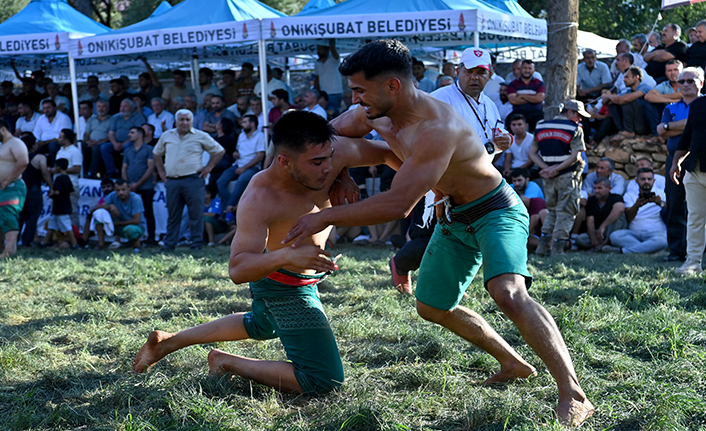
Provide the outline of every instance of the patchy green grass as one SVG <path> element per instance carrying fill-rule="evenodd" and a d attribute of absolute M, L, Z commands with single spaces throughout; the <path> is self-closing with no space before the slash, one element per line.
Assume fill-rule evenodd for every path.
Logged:
<path fill-rule="evenodd" d="M 240 378 L 211 379 L 207 374 L 207 353 L 213 347 L 261 359 L 285 359 L 280 341 L 220 343 L 187 348 L 166 358 L 145 375 L 132 374 L 130 362 L 152 329 L 175 331 L 250 308 L 247 285 L 233 285 L 227 277 L 227 248 L 210 249 L 193 255 L 177 253 L 171 256 L 81 251 L 72 255 L 26 249 L 0 267 L 0 429 L 55 430 L 369 430 L 560 430 L 551 415 L 557 399 L 556 386 L 542 363 L 523 341 L 515 327 L 498 310 L 477 279 L 462 304 L 477 310 L 540 372 L 537 378 L 492 389 L 474 384 L 498 370 L 493 358 L 442 328 L 421 320 L 416 314 L 413 298 L 392 289 L 387 264 L 390 250 L 342 246 L 341 269 L 322 289 L 322 300 L 338 340 L 348 381 L 341 389 L 322 397 L 284 395 Z M 554 316 L 569 346 L 581 383 L 598 411 L 582 430 L 706 430 L 706 290 L 703 276 L 679 277 L 656 256 L 570 254 L 562 259 L 530 259 L 535 281 L 530 291 Z"/>

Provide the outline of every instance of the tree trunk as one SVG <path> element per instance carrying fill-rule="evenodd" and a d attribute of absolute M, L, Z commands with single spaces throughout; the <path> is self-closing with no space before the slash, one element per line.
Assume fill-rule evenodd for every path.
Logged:
<path fill-rule="evenodd" d="M 92 19 L 93 17 L 91 6 L 91 0 L 73 0 L 73 4 L 74 8 L 88 17 Z"/>
<path fill-rule="evenodd" d="M 565 100 L 575 98 L 577 64 L 577 35 L 578 25 L 569 23 L 578 23 L 579 13 L 578 0 L 547 0 L 547 26 L 548 30 L 547 43 L 547 55 L 546 68 L 547 72 L 545 78 L 546 87 L 545 106 L 544 111 L 546 120 L 558 114 L 560 106 Z"/>

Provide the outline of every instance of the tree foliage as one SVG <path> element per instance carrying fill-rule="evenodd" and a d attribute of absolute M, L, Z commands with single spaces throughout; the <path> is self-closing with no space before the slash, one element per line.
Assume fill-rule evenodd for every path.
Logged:
<path fill-rule="evenodd" d="M 661 0 L 581 0 L 579 7 L 579 29 L 597 34 L 611 39 L 630 38 L 637 33 L 647 33 L 652 27 L 660 12 Z M 680 25 L 684 31 L 706 17 L 706 3 L 699 4 L 687 5 L 667 10 L 661 13 L 663 19 L 658 22 L 656 29 L 660 31 L 667 23 L 675 23 Z M 546 18 L 546 0 L 518 0 L 519 4 L 535 17 Z"/>
<path fill-rule="evenodd" d="M 29 0 L 2 0 L 2 7 L 0 7 L 0 24 L 6 20 L 24 8 L 29 2 Z"/>

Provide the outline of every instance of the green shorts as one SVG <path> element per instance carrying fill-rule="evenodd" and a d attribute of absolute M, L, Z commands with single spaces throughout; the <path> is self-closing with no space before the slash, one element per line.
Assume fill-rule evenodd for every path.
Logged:
<path fill-rule="evenodd" d="M 436 227 L 421 262 L 416 291 L 416 297 L 421 303 L 441 310 L 453 310 L 457 305 L 482 264 L 486 288 L 489 280 L 503 274 L 519 274 L 525 277 L 527 288 L 532 283 L 527 267 L 527 248 L 529 217 L 525 207 L 518 197 L 511 206 L 493 210 L 482 216 L 469 225 L 457 221 L 451 224 L 440 221 Z M 505 187 L 509 187 L 504 180 L 497 188 L 475 201 L 450 210 L 454 213 L 467 211 L 492 198 Z"/>
<path fill-rule="evenodd" d="M 115 228 L 115 234 L 129 241 L 133 241 L 141 238 L 144 234 L 144 230 L 141 226 L 137 225 L 125 225 L 123 226 L 119 226 Z"/>
<path fill-rule="evenodd" d="M 20 179 L 9 184 L 5 189 L 0 191 L 0 230 L 4 233 L 19 230 L 19 216 L 25 202 L 27 191 L 24 181 Z"/>
<path fill-rule="evenodd" d="M 312 284 L 302 286 L 283 283 L 267 277 L 250 284 L 253 295 L 252 308 L 244 317 L 245 328 L 250 338 L 261 340 L 279 337 L 285 349 L 288 358 L 295 368 L 295 377 L 304 391 L 309 394 L 320 394 L 325 393 L 341 385 L 345 379 L 340 355 L 334 335 L 317 294 L 316 281 Z M 280 280 L 288 278 L 292 279 L 321 278 L 322 276 L 304 276 L 284 270 L 280 270 L 273 274 Z"/>

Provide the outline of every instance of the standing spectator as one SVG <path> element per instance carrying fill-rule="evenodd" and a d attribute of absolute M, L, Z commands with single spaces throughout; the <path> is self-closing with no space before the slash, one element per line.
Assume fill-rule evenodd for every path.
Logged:
<path fill-rule="evenodd" d="M 160 97 L 154 97 L 151 102 L 153 113 L 147 118 L 147 122 L 155 127 L 154 137 L 158 139 L 163 132 L 173 128 L 175 119 L 173 114 L 165 110 L 165 101 Z"/>
<path fill-rule="evenodd" d="M 592 188 L 596 192 L 588 198 L 586 206 L 586 213 L 587 233 L 580 234 L 576 239 L 576 245 L 581 249 L 589 249 L 592 251 L 601 251 L 603 247 L 610 244 L 610 236 L 614 231 L 627 228 L 627 222 L 624 215 L 625 206 L 622 196 L 611 192 L 611 184 L 607 177 L 598 177 L 593 180 Z"/>
<path fill-rule="evenodd" d="M 586 49 L 583 53 L 583 63 L 580 63 L 577 68 L 577 91 L 579 98 L 585 100 L 594 99 L 598 97 L 604 85 L 612 83 L 613 80 L 608 66 L 602 62 L 598 62 L 595 51 L 591 49 Z"/>
<path fill-rule="evenodd" d="M 68 113 L 71 103 L 69 99 L 59 93 L 59 88 L 55 83 L 52 82 L 46 85 L 47 98 L 42 101 L 46 100 L 53 100 L 55 103 L 58 110 L 64 113 Z"/>
<path fill-rule="evenodd" d="M 530 60 L 525 60 L 522 62 L 521 77 L 508 84 L 508 96 L 509 102 L 514 106 L 512 114 L 520 113 L 524 115 L 529 125 L 528 130 L 531 134 L 534 132 L 537 122 L 543 118 L 543 111 L 542 106 L 545 95 L 545 87 L 542 81 L 532 77 L 535 69 L 534 63 Z"/>
<path fill-rule="evenodd" d="M 25 101 L 29 102 L 34 109 L 38 109 L 40 106 L 40 102 L 42 99 L 41 93 L 36 90 L 36 81 L 31 78 L 21 78 L 22 84 L 22 91 L 17 97 L 18 101 Z"/>
<path fill-rule="evenodd" d="M 133 94 L 135 94 L 139 92 L 137 91 L 131 87 L 130 78 L 126 75 L 122 75 L 118 78 L 123 82 L 123 87 L 125 91 L 131 98 Z"/>
<path fill-rule="evenodd" d="M 173 85 L 165 88 L 163 92 L 162 97 L 165 101 L 167 109 L 171 112 L 176 112 L 173 105 L 174 100 L 179 97 L 183 98 L 188 94 L 194 94 L 194 89 L 186 83 L 186 73 L 182 70 L 173 70 Z"/>
<path fill-rule="evenodd" d="M 83 141 L 84 136 L 88 120 L 93 116 L 93 103 L 90 101 L 80 101 L 79 104 L 79 116 L 78 120 L 79 128 L 78 135 L 78 140 Z"/>
<path fill-rule="evenodd" d="M 624 92 L 619 95 L 612 94 L 604 95 L 602 99 L 604 104 L 609 104 L 609 111 L 619 132 L 618 138 L 633 137 L 636 135 L 646 135 L 650 133 L 650 128 L 643 108 L 648 102 L 644 101 L 644 97 L 651 89 L 647 84 L 642 83 L 643 73 L 642 69 L 632 66 L 624 76 L 624 82 L 627 88 Z"/>
<path fill-rule="evenodd" d="M 326 119 L 327 119 L 327 114 L 325 110 L 318 104 L 319 95 L 320 95 L 319 91 L 315 89 L 310 89 L 305 93 L 304 98 L 306 106 L 303 110 L 304 111 L 312 112 Z"/>
<path fill-rule="evenodd" d="M 663 221 L 660 214 L 663 205 L 664 195 L 661 191 L 653 189 L 654 181 L 654 172 L 649 169 L 642 169 L 637 172 L 637 181 L 640 187 L 640 194 L 626 193 L 624 197 L 626 218 L 629 225 L 628 229 L 615 230 L 610 236 L 611 246 L 604 246 L 601 250 L 605 252 L 640 253 L 649 253 L 662 250 L 668 246 L 667 239 L 666 226 Z"/>
<path fill-rule="evenodd" d="M 236 103 L 238 95 L 237 89 L 235 81 L 235 73 L 233 70 L 227 69 L 221 72 L 222 76 L 223 86 L 220 88 L 222 93 L 225 106 L 230 106 L 235 103 Z"/>
<path fill-rule="evenodd" d="M 686 253 L 686 261 L 676 272 L 685 275 L 702 272 L 701 262 L 706 240 L 705 230 L 706 224 L 706 139 L 706 97 L 700 97 L 693 101 L 690 106 L 687 121 L 675 152 L 668 178 L 677 185 L 680 181 L 682 169 L 687 170 L 683 178 L 688 212 L 686 236 L 687 240 Z M 680 79 L 680 86 L 685 97 L 703 87 L 704 81 L 704 73 L 702 69 L 689 67 L 684 70 Z"/>
<path fill-rule="evenodd" d="M 242 64 L 241 69 L 240 77 L 235 86 L 236 96 L 238 99 L 242 97 L 251 98 L 254 94 L 254 89 L 258 81 L 253 78 L 254 72 L 254 66 L 250 63 L 246 62 Z"/>
<path fill-rule="evenodd" d="M 108 195 L 114 191 L 114 183 L 112 179 L 107 178 L 103 178 L 100 183 L 101 187 L 102 195 L 94 206 L 90 208 L 86 216 L 83 233 L 83 237 L 85 244 L 86 248 L 89 248 L 88 243 L 90 238 L 91 228 L 92 225 L 95 226 L 95 224 L 91 222 L 93 212 L 104 203 L 105 199 Z"/>
<path fill-rule="evenodd" d="M 541 168 L 540 175 L 544 180 L 544 191 L 546 199 L 546 206 L 549 212 L 542 227 L 542 235 L 536 250 L 537 255 L 546 255 L 551 250 L 552 255 L 563 254 L 575 218 L 579 210 L 579 206 L 583 160 L 580 153 L 585 151 L 582 128 L 580 127 L 581 117 L 589 117 L 581 101 L 569 100 L 564 103 L 560 114 L 551 120 L 539 122 L 530 151 L 530 158 Z"/>
<path fill-rule="evenodd" d="M 54 232 L 59 232 L 67 237 L 72 248 L 77 248 L 77 240 L 73 231 L 71 216 L 73 215 L 71 197 L 76 192 L 66 172 L 69 162 L 67 159 L 57 159 L 55 169 L 56 174 L 49 197 L 53 200 L 52 209 L 52 214 L 49 220 L 47 231 L 43 241 L 44 246 L 50 245 L 53 240 Z"/>
<path fill-rule="evenodd" d="M 278 79 L 274 78 L 273 74 L 269 65 L 268 65 L 266 69 L 267 79 L 267 88 L 268 94 L 266 98 L 262 93 L 261 86 L 261 81 L 256 84 L 254 88 L 254 95 L 261 98 L 265 100 L 269 100 L 272 96 L 272 91 L 279 89 L 287 90 L 287 85 L 282 81 Z"/>
<path fill-rule="evenodd" d="M 124 81 L 118 78 L 110 81 L 110 86 L 112 94 L 109 100 L 109 115 L 115 115 L 119 113 L 121 109 L 121 102 L 126 99 L 131 99 L 131 95 L 125 89 L 125 85 Z"/>
<path fill-rule="evenodd" d="M 19 227 L 18 232 L 22 232 L 22 244 L 27 247 L 32 246 L 36 246 L 35 239 L 37 228 L 37 223 L 42 210 L 43 202 L 43 196 L 41 188 L 43 180 L 50 188 L 53 184 L 47 165 L 45 156 L 36 152 L 38 148 L 36 144 L 36 140 L 31 133 L 25 132 L 21 137 L 28 149 L 28 159 L 29 163 L 22 176 L 24 182 L 27 189 L 26 199 L 19 218 Z"/>
<path fill-rule="evenodd" d="M 83 137 L 84 143 L 82 147 L 84 160 L 84 169 L 88 178 L 96 179 L 101 167 L 102 160 L 101 149 L 102 145 L 110 142 L 109 135 L 112 119 L 109 113 L 109 103 L 105 100 L 99 100 L 97 103 L 97 115 L 88 119 Z"/>
<path fill-rule="evenodd" d="M 512 71 L 506 75 L 505 80 L 506 83 L 509 83 L 517 79 L 521 79 L 521 68 L 523 60 L 521 59 L 516 59 L 512 64 Z M 536 71 L 532 73 L 532 78 L 537 79 L 543 81 L 542 75 Z"/>
<path fill-rule="evenodd" d="M 695 31 L 697 39 L 688 50 L 688 55 L 687 66 L 706 68 L 706 20 L 702 20 L 696 24 Z"/>
<path fill-rule="evenodd" d="M 40 114 L 35 111 L 31 103 L 26 100 L 21 100 L 18 105 L 18 109 L 20 116 L 17 120 L 14 133 L 15 137 L 19 137 L 24 132 L 33 133 L 36 124 L 40 117 Z"/>
<path fill-rule="evenodd" d="M 278 88 L 277 90 L 273 91 L 273 103 L 274 107 L 269 111 L 268 116 L 268 123 L 270 126 L 274 125 L 279 118 L 289 109 L 295 109 L 294 106 L 289 104 L 289 96 L 287 92 Z"/>
<path fill-rule="evenodd" d="M 122 178 L 128 182 L 129 190 L 139 196 L 142 200 L 148 235 L 148 243 L 155 243 L 155 223 L 153 207 L 154 187 L 153 181 L 154 163 L 153 147 L 145 143 L 144 138 L 144 131 L 142 127 L 135 126 L 130 129 L 129 134 L 130 143 L 124 148 L 124 156 L 122 168 Z"/>
<path fill-rule="evenodd" d="M 204 229 L 203 222 L 203 206 L 205 199 L 205 179 L 224 154 L 224 149 L 206 133 L 193 128 L 193 114 L 188 110 L 184 109 L 176 112 L 176 128 L 163 133 L 154 149 L 155 165 L 161 179 L 166 184 L 168 215 L 167 234 L 163 251 L 170 251 L 175 248 L 179 238 L 181 221 L 184 204 L 188 209 L 192 242 L 191 248 L 197 250 L 201 247 Z M 211 156 L 207 165 L 203 167 L 203 155 L 204 151 L 208 152 Z M 161 160 L 165 155 L 165 162 Z"/>
<path fill-rule="evenodd" d="M 225 170 L 217 182 L 219 194 L 221 198 L 221 202 L 226 206 L 226 213 L 234 212 L 241 197 L 250 180 L 255 174 L 261 170 L 263 161 L 265 157 L 265 138 L 263 133 L 258 130 L 258 125 L 257 118 L 251 114 L 243 118 L 242 125 L 242 131 L 238 139 L 236 150 L 233 154 L 235 161 L 231 167 Z M 236 180 L 235 188 L 232 193 L 229 190 L 230 182 Z"/>
<path fill-rule="evenodd" d="M 157 76 L 149 64 L 146 58 L 142 57 L 141 59 L 145 65 L 147 72 L 140 74 L 138 78 L 138 84 L 141 90 L 140 92 L 146 96 L 146 105 L 151 105 L 152 99 L 162 96 L 163 88 Z"/>
<path fill-rule="evenodd" d="M 78 209 L 78 203 L 80 191 L 79 184 L 79 176 L 83 163 L 83 158 L 81 152 L 76 145 L 76 136 L 72 129 L 64 129 L 60 132 L 59 141 L 61 147 L 56 155 L 56 159 L 68 159 L 68 164 L 64 173 L 68 176 L 72 184 L 75 193 L 71 194 L 70 199 L 72 210 L 70 217 L 73 225 L 79 226 Z M 56 169 L 52 168 L 48 170 L 53 174 L 57 173 Z"/>
<path fill-rule="evenodd" d="M 665 105 L 679 101 L 682 97 L 679 89 L 678 82 L 679 76 L 683 69 L 683 65 L 681 61 L 674 59 L 667 62 L 665 66 L 665 75 L 667 79 L 659 84 L 645 95 L 645 100 L 655 105 L 660 113 L 662 112 Z"/>
<path fill-rule="evenodd" d="M 648 64 L 644 70 L 653 77 L 658 83 L 667 79 L 665 75 L 665 66 L 668 61 L 674 59 L 680 60 L 682 63 L 686 61 L 688 47 L 686 43 L 680 40 L 681 32 L 681 27 L 677 24 L 668 24 L 663 28 L 661 37 L 663 44 L 658 47 L 654 50 L 644 55 L 644 59 Z"/>
<path fill-rule="evenodd" d="M 33 133 L 37 140 L 40 151 L 44 154 L 48 154 L 49 165 L 52 167 L 60 146 L 58 141 L 61 130 L 72 128 L 72 123 L 69 117 L 65 114 L 57 110 L 56 103 L 49 99 L 42 102 L 43 114 L 37 121 Z"/>
<path fill-rule="evenodd" d="M 691 67 L 684 70 L 679 76 L 680 88 L 683 97 L 680 101 L 669 105 L 664 109 L 662 122 L 658 127 L 658 132 L 662 138 L 668 138 L 667 143 L 668 156 L 665 164 L 667 175 L 677 161 L 676 152 L 682 135 L 685 129 L 691 106 L 700 97 L 700 91 L 703 86 L 703 71 Z M 687 256 L 687 208 L 685 182 L 684 177 L 679 177 L 677 182 L 667 181 L 665 185 L 667 216 L 667 239 L 669 244 L 670 252 L 666 259 L 670 261 L 684 261 Z"/>
<path fill-rule="evenodd" d="M 329 105 L 325 107 L 325 110 L 333 110 L 334 116 L 338 116 L 343 96 L 343 91 L 342 78 L 338 70 L 340 62 L 340 56 L 336 48 L 336 43 L 335 39 L 331 38 L 328 46 L 322 45 L 317 45 L 317 49 L 318 59 L 315 64 L 314 74 L 316 74 L 314 87 L 320 91 L 324 91 L 328 94 L 329 100 Z"/>
<path fill-rule="evenodd" d="M 8 257 L 16 253 L 19 230 L 19 217 L 27 195 L 27 188 L 22 178 L 22 174 L 29 163 L 27 147 L 24 142 L 12 135 L 10 131 L 10 126 L 4 119 L 0 119 L 0 228 L 5 238 L 5 249 L 0 255 L 0 259 Z"/>
<path fill-rule="evenodd" d="M 91 229 L 97 233 L 99 243 L 93 250 L 103 250 L 105 246 L 105 235 L 114 236 L 114 240 L 107 248 L 116 249 L 123 247 L 120 239 L 124 238 L 130 242 L 135 251 L 139 251 L 141 244 L 140 238 L 145 234 L 145 221 L 143 215 L 144 209 L 142 200 L 136 193 L 131 192 L 127 182 L 123 179 L 118 179 L 115 183 L 114 191 L 105 197 L 103 204 L 97 206 L 92 213 Z"/>
<path fill-rule="evenodd" d="M 109 134 L 109 142 L 105 143 L 101 145 L 101 152 L 106 171 L 106 175 L 111 178 L 118 178 L 120 177 L 115 160 L 116 156 L 122 152 L 124 147 L 129 141 L 129 132 L 132 127 L 138 127 L 147 122 L 144 116 L 140 113 L 134 112 L 135 106 L 131 100 L 125 98 L 120 105 L 120 113 L 116 114 L 112 117 L 111 126 Z"/>
<path fill-rule="evenodd" d="M 235 116 L 232 112 L 225 109 L 226 105 L 225 105 L 223 97 L 218 95 L 213 95 L 211 99 L 211 111 L 206 116 L 202 128 L 203 131 L 210 134 L 214 139 L 217 135 L 217 123 L 223 119 L 229 119 L 235 123 L 237 121 Z"/>
<path fill-rule="evenodd" d="M 14 88 L 14 84 L 10 81 L 5 80 L 0 85 L 0 90 L 2 94 L 0 97 L 0 101 L 2 101 L 7 104 L 14 104 L 18 103 L 17 95 L 16 97 L 13 92 Z"/>
<path fill-rule="evenodd" d="M 273 77 L 285 83 L 286 88 L 285 89 L 290 97 L 294 94 L 289 84 L 283 78 L 284 73 L 282 69 L 280 68 L 274 68 L 272 69 Z"/>
<path fill-rule="evenodd" d="M 214 74 L 212 70 L 204 67 L 199 70 L 199 85 L 195 92 L 198 104 L 203 106 L 205 99 L 205 95 L 209 94 L 222 96 L 222 92 L 220 90 L 213 81 Z"/>
<path fill-rule="evenodd" d="M 414 58 L 413 59 L 413 75 L 417 82 L 419 90 L 429 93 L 435 90 L 436 85 L 433 81 L 425 77 L 426 69 L 424 63 Z"/>
<path fill-rule="evenodd" d="M 108 100 L 110 96 L 102 91 L 100 83 L 98 77 L 94 75 L 89 75 L 86 80 L 86 91 L 79 97 L 79 101 L 87 100 L 91 100 L 95 104 L 98 99 Z M 98 90 L 96 92 L 92 92 L 93 87 Z"/>
<path fill-rule="evenodd" d="M 529 149 L 534 138 L 533 134 L 527 132 L 527 123 L 525 117 L 519 113 L 507 118 L 510 125 L 510 130 L 515 140 L 508 150 L 505 151 L 504 170 L 504 176 L 508 178 L 514 169 L 530 169 L 534 163 L 529 157 Z"/>

